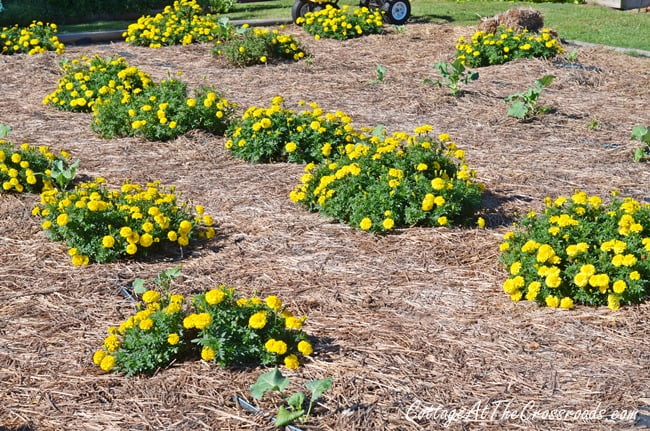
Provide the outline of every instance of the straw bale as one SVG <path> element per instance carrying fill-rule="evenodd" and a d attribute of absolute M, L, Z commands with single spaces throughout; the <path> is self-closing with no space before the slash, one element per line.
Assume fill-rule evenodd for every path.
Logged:
<path fill-rule="evenodd" d="M 220 368 L 197 361 L 179 362 L 147 379 L 102 374 L 91 362 L 92 352 L 101 344 L 106 328 L 127 316 L 134 306 L 118 292 L 136 278 L 150 278 L 171 266 L 182 265 L 183 275 L 173 283 L 173 290 L 188 295 L 224 282 L 246 293 L 277 294 L 296 312 L 310 316 L 305 329 L 313 336 L 316 354 L 302 369 L 288 373 L 298 385 L 312 378 L 334 377 L 334 387 L 319 403 L 305 430 L 505 429 L 584 430 L 626 429 L 632 422 L 617 422 L 607 416 L 622 409 L 641 412 L 650 404 L 650 342 L 647 336 L 648 303 L 613 311 L 580 306 L 567 313 L 511 301 L 499 288 L 506 275 L 498 263 L 498 243 L 519 215 L 542 208 L 543 197 L 569 194 L 578 188 L 592 194 L 606 195 L 613 189 L 648 202 L 650 175 L 646 165 L 631 163 L 631 127 L 648 122 L 650 61 L 599 48 L 578 48 L 581 66 L 540 60 L 521 60 L 480 69 L 480 77 L 460 99 L 422 83 L 425 78 L 436 78 L 433 63 L 453 58 L 455 40 L 473 29 L 429 24 L 412 24 L 403 31 L 342 42 L 310 39 L 298 26 L 284 29 L 300 38 L 311 55 L 310 61 L 236 69 L 210 56 L 210 45 L 148 49 L 117 43 L 69 48 L 63 57 L 118 54 L 158 79 L 181 74 L 192 88 L 204 83 L 215 84 L 242 111 L 251 104 L 267 106 L 271 97 L 282 94 L 293 109 L 299 100 L 319 103 L 325 111 L 344 110 L 358 127 L 383 124 L 390 131 L 408 131 L 427 122 L 455 139 L 486 186 L 484 215 L 488 228 L 411 228 L 376 237 L 306 211 L 290 202 L 287 196 L 302 172 L 302 165 L 250 165 L 235 159 L 223 148 L 224 138 L 196 131 L 163 144 L 134 138 L 103 140 L 90 131 L 91 115 L 56 111 L 41 104 L 42 98 L 56 87 L 59 56 L 0 56 L 0 123 L 12 125 L 11 140 L 66 149 L 79 159 L 81 176 L 103 176 L 114 186 L 128 178 L 138 182 L 158 179 L 179 189 L 186 200 L 203 205 L 218 223 L 219 235 L 209 244 L 166 257 L 76 268 L 70 264 L 64 245 L 48 241 L 30 210 L 38 201 L 37 195 L 0 195 L 0 428 L 40 430 L 253 430 L 274 429 L 267 417 L 251 415 L 235 406 L 234 395 L 251 400 L 248 389 L 263 369 Z M 425 408 L 468 409 L 474 406 L 504 406 L 519 411 L 531 401 L 537 409 L 606 410 L 606 416 L 589 422 L 484 418 L 448 423 L 427 413 Z M 527 87 L 543 74 L 556 74 L 556 81 L 542 94 L 542 101 L 556 110 L 526 124 L 507 117 L 503 98 Z M 372 83 L 379 63 L 388 69 L 383 83 Z M 256 404 L 269 414 L 279 399 L 269 398 Z"/>

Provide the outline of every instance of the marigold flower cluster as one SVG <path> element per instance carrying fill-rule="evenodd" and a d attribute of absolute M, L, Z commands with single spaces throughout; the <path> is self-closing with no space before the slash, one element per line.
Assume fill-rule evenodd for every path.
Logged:
<path fill-rule="evenodd" d="M 110 327 L 102 348 L 94 353 L 93 362 L 105 371 L 124 372 L 128 375 L 141 374 L 151 374 L 162 367 L 168 366 L 183 353 L 223 366 L 234 365 L 272 365 L 283 363 L 287 368 L 294 369 L 300 366 L 300 357 L 312 356 L 313 348 L 302 328 L 307 316 L 296 317 L 282 305 L 282 301 L 275 296 L 268 296 L 263 301 L 260 297 L 238 298 L 234 289 L 221 285 L 215 288 L 193 297 L 190 304 L 184 304 L 185 298 L 180 295 L 162 295 L 155 290 L 149 290 L 144 293 L 137 312 L 115 327 Z"/>
<path fill-rule="evenodd" d="M 458 40 L 456 58 L 461 59 L 466 66 L 473 67 L 478 67 L 499 64 L 518 58 L 552 58 L 565 51 L 558 40 L 552 35 L 549 29 L 542 29 L 540 34 L 531 33 L 525 29 L 519 32 L 500 26 L 495 33 L 487 33 L 483 31 L 478 31 L 472 35 L 471 40 L 467 41 L 461 36 Z"/>
<path fill-rule="evenodd" d="M 0 139 L 0 184 L 2 184 L 2 191 L 9 192 L 21 192 L 38 193 L 53 189 L 53 182 L 50 177 L 55 161 L 67 166 L 70 157 L 68 153 L 63 151 L 56 155 L 45 146 L 34 147 L 26 143 L 19 146 L 12 144 L 7 141 Z"/>
<path fill-rule="evenodd" d="M 101 137 L 108 138 L 131 136 L 141 136 L 149 140 L 166 140 L 174 138 L 194 129 L 201 129 L 217 135 L 223 134 L 230 123 L 237 105 L 232 104 L 213 86 L 202 85 L 195 90 L 192 98 L 189 94 L 187 84 L 179 80 L 171 79 L 150 85 L 142 90 L 131 93 L 123 90 L 98 98 L 93 106 L 93 121 L 91 126 Z"/>
<path fill-rule="evenodd" d="M 83 183 L 71 191 L 48 190 L 41 194 L 41 202 L 31 213 L 43 218 L 42 227 L 53 241 L 64 240 L 70 248 L 68 253 L 76 267 L 93 262 L 102 263 L 114 261 L 124 257 L 145 255 L 170 243 L 184 247 L 197 237 L 213 238 L 215 234 L 213 217 L 204 214 L 202 207 L 196 206 L 196 213 L 185 203 L 179 204 L 174 187 L 167 189 L 157 181 L 149 183 L 144 187 L 127 181 L 117 190 L 108 189 L 103 178 L 97 178 L 93 182 Z"/>
<path fill-rule="evenodd" d="M 371 138 L 360 133 L 359 139 L 340 148 L 342 155 L 317 164 L 311 163 L 305 167 L 305 173 L 298 184 L 290 194 L 290 199 L 313 211 L 317 211 L 366 231 L 381 232 L 404 226 L 444 226 L 456 223 L 466 223 L 474 219 L 474 213 L 479 208 L 484 185 L 475 182 L 476 174 L 465 162 L 465 153 L 452 142 L 446 133 L 434 138 L 431 133 L 433 129 L 429 124 L 415 128 L 413 135 L 398 131 L 390 136 L 375 132 Z"/>
<path fill-rule="evenodd" d="M 60 42 L 57 36 L 57 25 L 53 23 L 44 23 L 40 21 L 34 21 L 27 27 L 20 27 L 16 25 L 12 27 L 3 27 L 0 33 L 0 43 L 1 53 L 8 55 L 20 53 L 26 53 L 29 55 L 41 54 L 47 51 L 54 51 L 58 54 L 64 53 L 65 48 L 64 44 Z"/>
<path fill-rule="evenodd" d="M 501 261 L 510 273 L 502 288 L 515 302 L 524 298 L 550 307 L 571 309 L 575 303 L 591 305 L 606 305 L 614 311 L 624 304 L 638 303 L 650 294 L 650 264 L 648 258 L 650 251 L 650 205 L 641 203 L 631 198 L 615 199 L 606 206 L 600 196 L 590 196 L 578 190 L 572 197 L 545 198 L 546 207 L 543 214 L 530 213 L 518 224 L 520 228 L 515 231 L 506 233 L 501 247 Z"/>
<path fill-rule="evenodd" d="M 327 3 L 324 9 L 318 11 L 306 13 L 304 17 L 299 17 L 296 21 L 297 24 L 302 25 L 306 32 L 313 36 L 318 41 L 321 37 L 341 40 L 345 40 L 371 34 L 380 34 L 383 30 L 383 19 L 382 12 L 378 10 L 371 10 L 366 7 L 351 9 L 347 4 L 338 9 Z"/>
<path fill-rule="evenodd" d="M 132 94 L 152 85 L 151 77 L 134 66 L 129 66 L 123 57 L 114 57 L 102 58 L 96 55 L 91 58 L 83 57 L 61 63 L 63 75 L 59 80 L 57 88 L 43 99 L 43 105 L 51 105 L 62 110 L 78 112 L 91 112 L 96 99 L 118 92 Z"/>
<path fill-rule="evenodd" d="M 253 364 L 269 365 L 283 363 L 287 368 L 294 369 L 300 365 L 299 358 L 313 354 L 313 349 L 302 329 L 307 316 L 296 317 L 286 308 L 278 297 L 271 295 L 263 299 L 256 296 L 238 298 L 234 289 L 222 285 L 217 288 L 194 297 L 193 302 L 196 312 L 188 315 L 183 322 L 185 330 L 195 330 L 197 343 L 201 348 L 201 356 L 203 360 L 215 362 L 222 366 L 232 365 Z"/>
<path fill-rule="evenodd" d="M 154 48 L 179 44 L 186 45 L 197 42 L 208 42 L 230 37 L 233 30 L 227 19 L 219 19 L 217 15 L 204 14 L 200 5 L 194 0 L 177 0 L 170 6 L 166 6 L 162 12 L 153 16 L 141 16 L 136 23 L 129 25 L 126 32 L 122 35 L 129 44 Z"/>
<path fill-rule="evenodd" d="M 351 118 L 343 112 L 326 113 L 315 103 L 309 103 L 309 109 L 298 112 L 283 107 L 284 99 L 279 95 L 272 99 L 269 108 L 251 106 L 245 111 L 240 120 L 232 124 L 225 135 L 229 138 L 224 145 L 238 157 L 250 162 L 275 162 L 286 161 L 299 163 L 321 161 L 332 156 L 344 146 L 354 140 L 355 131 L 350 124 Z M 298 102 L 302 106 L 306 102 Z"/>
<path fill-rule="evenodd" d="M 183 306 L 185 299 L 182 295 L 169 295 L 161 296 L 159 292 L 150 289 L 142 295 L 142 303 L 138 305 L 138 311 L 118 325 L 108 328 L 108 335 L 105 339 L 101 348 L 93 354 L 93 362 L 104 371 L 124 372 L 128 376 L 139 374 L 152 374 L 161 368 L 168 366 L 182 354 L 189 345 L 182 323 L 184 316 Z"/>
<path fill-rule="evenodd" d="M 304 57 L 305 53 L 299 43 L 293 36 L 280 33 L 278 29 L 270 30 L 259 28 L 251 28 L 244 25 L 233 37 L 222 41 L 217 41 L 213 51 L 214 55 L 224 55 L 231 64 L 239 67 L 243 67 L 258 64 L 266 64 L 281 60 L 298 61 Z"/>

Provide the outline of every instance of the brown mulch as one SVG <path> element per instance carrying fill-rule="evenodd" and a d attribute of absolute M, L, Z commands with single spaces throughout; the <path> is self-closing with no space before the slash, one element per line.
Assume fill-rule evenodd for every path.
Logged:
<path fill-rule="evenodd" d="M 650 340 L 648 334 L 649 303 L 617 310 L 579 306 L 568 312 L 511 302 L 500 286 L 506 275 L 498 262 L 498 244 L 517 216 L 542 207 L 543 197 L 571 194 L 576 188 L 603 196 L 614 190 L 650 202 L 648 166 L 630 160 L 635 143 L 628 138 L 633 125 L 650 123 L 650 59 L 632 57 L 600 48 L 578 48 L 581 68 L 529 59 L 480 69 L 480 76 L 460 99 L 449 96 L 445 89 L 423 86 L 424 78 L 435 78 L 434 62 L 453 58 L 455 40 L 472 29 L 431 24 L 411 24 L 401 34 L 390 28 L 386 34 L 347 41 L 313 40 L 294 25 L 285 30 L 299 37 L 311 55 L 309 61 L 235 69 L 210 56 L 210 45 L 153 49 L 117 44 L 69 47 L 63 57 L 118 54 L 159 80 L 183 71 L 182 78 L 194 87 L 202 83 L 216 84 L 242 110 L 251 105 L 267 105 L 271 97 L 281 94 L 294 109 L 300 99 L 318 103 L 327 111 L 343 110 L 360 126 L 384 125 L 392 132 L 431 123 L 438 133 L 450 133 L 486 186 L 485 213 L 487 228 L 404 229 L 388 236 L 373 236 L 305 211 L 287 199 L 303 170 L 298 164 L 250 165 L 233 158 L 223 147 L 225 139 L 196 131 L 164 144 L 133 138 L 102 140 L 89 129 L 91 115 L 55 111 L 40 102 L 57 85 L 59 56 L 0 56 L 0 123 L 12 125 L 11 140 L 66 149 L 80 160 L 80 175 L 106 177 L 113 186 L 128 178 L 140 182 L 157 179 L 180 190 L 185 199 L 204 205 L 220 226 L 218 238 L 203 247 L 170 259 L 72 267 L 63 244 L 48 242 L 31 210 L 39 196 L 0 194 L 0 430 L 249 430 L 272 429 L 267 420 L 236 408 L 234 395 L 250 398 L 248 389 L 263 369 L 221 368 L 197 361 L 178 363 L 148 379 L 102 374 L 90 361 L 109 327 L 124 318 L 134 307 L 118 291 L 135 278 L 152 278 L 160 271 L 180 264 L 184 275 L 173 284 L 176 291 L 187 294 L 225 283 L 245 293 L 277 294 L 295 311 L 310 316 L 305 329 L 315 338 L 315 357 L 291 375 L 297 388 L 306 380 L 331 376 L 334 383 L 303 430 L 510 429 L 626 429 L 634 422 L 611 417 L 622 410 L 650 414 Z M 507 116 L 503 97 L 531 86 L 535 79 L 550 73 L 557 78 L 541 99 L 556 110 L 526 124 Z M 555 409 L 594 414 L 591 420 L 534 418 Z M 387 67 L 385 82 L 372 84 L 379 63 Z M 279 400 L 268 398 L 256 404 L 269 413 Z"/>

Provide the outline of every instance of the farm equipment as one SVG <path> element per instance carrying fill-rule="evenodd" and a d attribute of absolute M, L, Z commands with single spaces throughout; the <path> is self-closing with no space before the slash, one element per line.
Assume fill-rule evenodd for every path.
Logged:
<path fill-rule="evenodd" d="M 410 16 L 411 10 L 410 0 L 360 0 L 359 7 L 366 7 L 370 9 L 378 9 L 384 12 L 384 19 L 387 23 L 397 25 L 404 25 Z M 338 0 L 295 0 L 291 10 L 292 18 L 294 22 L 300 17 L 304 17 L 307 12 L 315 12 L 325 8 L 328 4 L 338 9 Z"/>

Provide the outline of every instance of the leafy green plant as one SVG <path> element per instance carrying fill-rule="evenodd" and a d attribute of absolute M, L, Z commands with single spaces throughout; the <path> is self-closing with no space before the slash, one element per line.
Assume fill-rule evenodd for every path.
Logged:
<path fill-rule="evenodd" d="M 640 141 L 643 145 L 641 147 L 637 147 L 634 152 L 634 159 L 636 162 L 640 162 L 646 159 L 650 153 L 650 127 L 646 127 L 638 125 L 633 128 L 631 136 L 631 139 Z"/>
<path fill-rule="evenodd" d="M 40 21 L 34 21 L 27 27 L 20 27 L 17 25 L 10 27 L 3 27 L 0 33 L 0 53 L 8 55 L 23 53 L 30 55 L 40 54 L 49 51 L 54 51 L 58 54 L 64 53 L 65 48 L 64 44 L 60 42 L 57 36 L 57 24 L 44 23 Z"/>
<path fill-rule="evenodd" d="M 8 136 L 12 130 L 10 126 L 4 124 L 0 124 L 0 139 L 2 139 Z"/>
<path fill-rule="evenodd" d="M 149 290 L 142 291 L 142 302 L 137 305 L 137 312 L 120 323 L 118 327 L 113 326 L 108 328 L 108 335 L 104 340 L 102 348 L 96 351 L 93 356 L 93 362 L 104 371 L 124 372 L 128 376 L 140 374 L 153 374 L 161 368 L 168 366 L 181 356 L 188 349 L 189 345 L 182 323 L 185 315 L 183 308 L 185 297 L 167 292 L 162 295 L 155 289 Z M 160 283 L 157 278 L 156 284 Z"/>
<path fill-rule="evenodd" d="M 478 67 L 503 63 L 518 58 L 551 58 L 564 52 L 559 40 L 553 37 L 549 29 L 543 29 L 540 35 L 532 33 L 525 29 L 519 32 L 500 26 L 495 33 L 488 33 L 481 31 L 475 32 L 470 41 L 466 41 L 462 35 L 456 45 L 456 58 L 461 60 L 467 67 Z"/>
<path fill-rule="evenodd" d="M 62 160 L 55 160 L 52 165 L 50 176 L 56 183 L 58 186 L 59 190 L 65 190 L 75 177 L 77 169 L 79 164 L 79 160 L 77 160 L 71 164 L 67 164 Z"/>
<path fill-rule="evenodd" d="M 277 29 L 271 30 L 260 28 L 251 28 L 245 25 L 237 29 L 233 37 L 223 41 L 217 41 L 212 51 L 213 55 L 224 55 L 231 64 L 240 67 L 250 66 L 256 64 L 265 64 L 281 60 L 297 61 L 305 57 L 305 53 L 299 43 L 293 36 L 280 33 Z"/>
<path fill-rule="evenodd" d="M 578 50 L 574 49 L 569 53 L 565 54 L 565 57 L 567 61 L 571 63 L 575 63 L 578 62 L 579 56 Z"/>
<path fill-rule="evenodd" d="M 195 215 L 187 203 L 179 204 L 173 187 L 169 190 L 157 182 L 148 183 L 145 187 L 126 181 L 118 191 L 106 188 L 104 178 L 98 178 L 91 182 L 79 184 L 73 191 L 51 190 L 41 193 L 41 204 L 34 208 L 33 213 L 43 218 L 42 227 L 52 240 L 66 242 L 74 266 L 86 265 L 91 262 L 104 263 L 131 256 L 135 257 L 149 254 L 153 250 L 160 250 L 164 244 L 176 244 L 182 247 L 186 246 L 197 237 L 213 237 L 215 233 L 212 216 L 204 215 L 202 207 L 197 206 Z"/>
<path fill-rule="evenodd" d="M 166 6 L 162 12 L 152 17 L 148 15 L 139 18 L 137 22 L 128 26 L 128 30 L 122 34 L 126 42 L 133 45 L 144 46 L 152 48 L 179 44 L 186 45 L 197 42 L 209 42 L 228 38 L 232 35 L 233 29 L 227 18 L 203 13 L 201 6 L 194 0 L 176 0 L 172 5 Z M 229 0 L 223 0 L 224 4 Z"/>
<path fill-rule="evenodd" d="M 308 164 L 300 182 L 289 195 L 290 199 L 313 211 L 317 211 L 366 231 L 383 232 L 399 227 L 412 226 L 442 226 L 454 223 L 466 223 L 473 219 L 474 213 L 479 208 L 483 187 L 473 181 L 476 175 L 464 161 L 465 153 L 452 142 L 448 134 L 442 134 L 436 138 L 430 134 L 432 127 L 427 125 L 414 129 L 415 135 L 399 132 L 387 137 L 384 130 L 376 131 L 375 136 L 346 145 L 341 156 L 316 165 Z"/>
<path fill-rule="evenodd" d="M 287 396 L 284 391 L 290 383 L 290 380 L 286 377 L 276 368 L 275 369 L 260 375 L 256 382 L 250 386 L 251 395 L 257 400 L 261 400 L 267 392 L 277 392 L 284 398 L 286 405 L 281 405 L 278 410 L 275 420 L 275 426 L 282 427 L 288 425 L 298 420 L 302 423 L 306 422 L 311 413 L 314 403 L 321 398 L 324 393 L 331 388 L 333 382 L 331 377 L 307 382 L 305 386 L 311 393 L 308 399 L 303 393 L 299 391 Z"/>
<path fill-rule="evenodd" d="M 315 103 L 308 104 L 311 109 L 299 112 L 283 107 L 284 99 L 280 96 L 276 96 L 271 101 L 270 107 L 266 108 L 254 106 L 249 107 L 244 113 L 239 121 L 232 123 L 226 134 L 229 138 L 224 145 L 237 157 L 250 162 L 262 163 L 287 161 L 296 163 L 320 161 L 333 156 L 341 151 L 343 147 L 355 139 L 356 133 L 350 124 L 351 120 L 344 112 L 326 113 Z"/>
<path fill-rule="evenodd" d="M 598 120 L 594 119 L 587 125 L 587 128 L 590 130 L 596 130 L 599 128 L 600 124 Z"/>
<path fill-rule="evenodd" d="M 252 364 L 272 365 L 282 361 L 287 368 L 294 369 L 299 367 L 299 356 L 309 356 L 313 350 L 302 328 L 307 316 L 296 317 L 282 305 L 282 301 L 275 296 L 268 296 L 263 300 L 255 296 L 248 298 L 237 298 L 235 290 L 222 285 L 203 294 L 194 296 L 192 302 L 196 311 L 185 318 L 183 324 L 186 330 L 196 330 L 194 340 L 201 348 L 201 359 L 214 362 L 222 366 Z"/>
<path fill-rule="evenodd" d="M 82 112 L 91 112 L 95 101 L 99 98 L 106 97 L 117 92 L 131 94 L 136 93 L 153 84 L 150 76 L 137 68 L 128 64 L 123 57 L 114 57 L 102 58 L 96 55 L 91 58 L 85 57 L 76 58 L 72 60 L 62 60 L 60 64 L 63 76 L 58 81 L 57 89 L 45 97 L 42 103 L 65 111 Z"/>
<path fill-rule="evenodd" d="M 379 64 L 376 67 L 375 71 L 376 79 L 370 82 L 370 84 L 375 84 L 384 82 L 387 70 L 386 66 Z"/>
<path fill-rule="evenodd" d="M 382 13 L 378 10 L 372 11 L 365 7 L 358 8 L 351 10 L 349 5 L 344 5 L 340 8 L 335 8 L 330 4 L 326 4 L 325 8 L 314 12 L 307 12 L 304 17 L 299 17 L 296 21 L 304 30 L 318 40 L 324 37 L 334 39 L 345 40 L 358 37 L 369 34 L 380 34 L 383 30 L 383 20 Z"/>
<path fill-rule="evenodd" d="M 438 80 L 434 81 L 430 79 L 425 79 L 424 84 L 436 85 L 439 87 L 447 87 L 452 95 L 456 97 L 462 94 L 461 84 L 466 84 L 479 78 L 479 72 L 471 72 L 466 69 L 461 59 L 457 59 L 451 63 L 442 61 L 435 63 L 434 66 L 438 71 L 443 80 Z"/>
<path fill-rule="evenodd" d="M 2 191 L 9 192 L 14 191 L 19 193 L 24 192 L 37 193 L 54 189 L 50 175 L 57 165 L 66 169 L 69 165 L 69 154 L 62 150 L 57 156 L 45 146 L 34 147 L 26 143 L 18 146 L 0 138 L 0 182 L 2 186 Z M 0 129 L 0 134 L 8 134 L 11 128 L 3 125 Z"/>
<path fill-rule="evenodd" d="M 159 273 L 156 277 L 153 282 L 163 291 L 163 294 L 168 294 L 170 290 L 170 285 L 173 280 L 181 275 L 181 267 L 175 267 L 163 271 Z M 145 279 L 137 278 L 133 281 L 132 286 L 134 293 L 141 295 L 147 291 L 146 283 Z"/>
<path fill-rule="evenodd" d="M 650 248 L 650 206 L 629 198 L 616 198 L 606 205 L 599 196 L 589 196 L 584 192 L 577 191 L 569 198 L 561 196 L 554 200 L 549 197 L 545 199 L 546 208 L 542 214 L 530 213 L 517 223 L 516 231 L 506 233 L 504 241 L 500 246 L 502 263 L 510 274 L 502 287 L 514 302 L 523 298 L 551 307 L 572 308 L 574 303 L 593 305 L 607 305 L 612 309 L 618 309 L 620 305 L 638 303 L 650 296 L 650 261 L 646 258 Z"/>
<path fill-rule="evenodd" d="M 525 91 L 508 96 L 503 100 L 507 103 L 511 103 L 508 109 L 508 115 L 525 120 L 534 118 L 538 114 L 547 112 L 552 109 L 550 106 L 539 106 L 539 98 L 543 89 L 547 87 L 551 84 L 555 77 L 554 75 L 546 75 L 541 78 L 537 79 L 534 87 L 530 87 Z"/>
<path fill-rule="evenodd" d="M 122 136 L 141 136 L 149 140 L 166 140 L 174 138 L 192 129 L 200 129 L 219 135 L 224 133 L 230 122 L 236 108 L 213 87 L 204 85 L 197 88 L 193 97 L 188 97 L 187 84 L 179 80 L 171 79 L 150 86 L 137 93 L 131 94 L 125 91 L 116 92 L 97 100 L 93 107 L 93 120 L 92 127 L 101 137 L 110 138 Z"/>
<path fill-rule="evenodd" d="M 224 14 L 230 12 L 233 8 L 236 2 L 235 0 L 200 0 L 200 4 L 201 4 L 203 8 L 214 14 Z"/>

